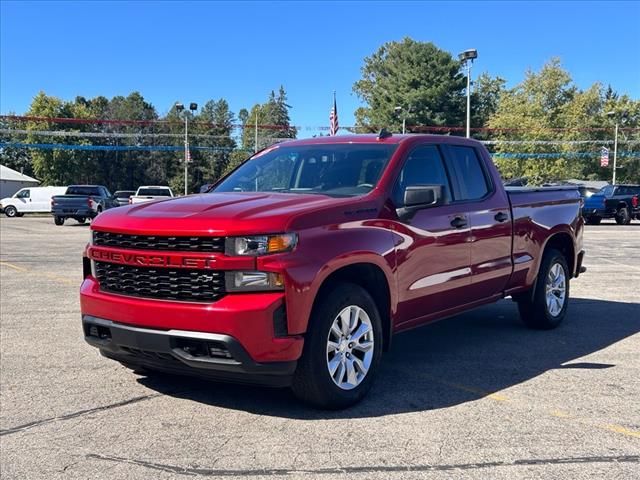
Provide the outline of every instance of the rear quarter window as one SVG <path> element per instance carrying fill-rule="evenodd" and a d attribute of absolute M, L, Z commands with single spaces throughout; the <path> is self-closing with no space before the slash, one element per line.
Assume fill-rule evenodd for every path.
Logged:
<path fill-rule="evenodd" d="M 449 154 L 447 163 L 458 184 L 459 190 L 455 200 L 478 200 L 486 196 L 490 191 L 489 185 L 485 171 L 475 149 L 471 147 L 463 146 L 452 146 L 448 148 Z"/>

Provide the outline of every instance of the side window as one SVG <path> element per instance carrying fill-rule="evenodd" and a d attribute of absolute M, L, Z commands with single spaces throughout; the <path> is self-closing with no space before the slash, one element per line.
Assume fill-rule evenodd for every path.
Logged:
<path fill-rule="evenodd" d="M 481 199 L 489 193 L 489 187 L 486 177 L 479 159 L 474 148 L 463 146 L 451 146 L 449 150 L 451 154 L 449 161 L 450 169 L 458 180 L 460 190 L 459 197 L 455 200 L 474 200 Z"/>
<path fill-rule="evenodd" d="M 16 195 L 16 198 L 24 198 L 22 199 L 30 198 L 30 190 L 27 189 L 20 192 Z"/>
<path fill-rule="evenodd" d="M 416 185 L 443 185 L 443 195 L 445 203 L 450 199 L 450 188 L 446 172 L 442 158 L 436 146 L 431 145 L 419 147 L 412 151 L 406 160 L 394 187 L 392 200 L 396 207 L 402 206 L 404 202 L 404 191 L 407 186 Z"/>

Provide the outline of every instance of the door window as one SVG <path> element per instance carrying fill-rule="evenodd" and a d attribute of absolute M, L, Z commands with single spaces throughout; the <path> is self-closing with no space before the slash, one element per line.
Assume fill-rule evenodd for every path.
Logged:
<path fill-rule="evenodd" d="M 28 189 L 26 189 L 21 191 L 16 194 L 16 198 L 26 199 L 30 198 L 30 190 Z"/>
<path fill-rule="evenodd" d="M 451 153 L 448 164 L 456 179 L 460 190 L 456 196 L 456 200 L 477 200 L 486 196 L 490 191 L 486 176 L 479 159 L 474 148 L 463 146 L 451 146 L 449 150 Z"/>
<path fill-rule="evenodd" d="M 407 186 L 418 185 L 442 185 L 443 199 L 445 204 L 448 201 L 450 189 L 448 179 L 442 158 L 437 147 L 432 145 L 419 147 L 412 151 L 406 161 L 395 184 L 392 196 L 393 203 L 398 208 L 404 206 L 404 192 Z"/>

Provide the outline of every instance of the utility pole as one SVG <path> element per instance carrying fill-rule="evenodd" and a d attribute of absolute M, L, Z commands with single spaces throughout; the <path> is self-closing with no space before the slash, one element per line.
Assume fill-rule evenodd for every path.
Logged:
<path fill-rule="evenodd" d="M 255 132 L 254 149 L 254 153 L 257 153 L 258 149 L 258 111 L 256 108 L 255 121 Z"/>
<path fill-rule="evenodd" d="M 616 183 L 616 179 L 617 157 L 618 134 L 618 132 L 619 124 L 617 120 L 616 121 L 615 128 L 614 147 L 613 168 L 613 173 L 612 184 L 615 185 Z"/>
<path fill-rule="evenodd" d="M 184 194 L 187 195 L 188 193 L 188 164 L 190 156 L 189 152 L 188 133 L 188 120 L 190 113 L 186 111 L 182 103 L 176 103 L 175 105 L 176 111 L 184 116 L 185 126 L 184 151 Z M 190 112 L 195 113 L 198 107 L 197 103 L 191 102 L 189 105 Z"/>
<path fill-rule="evenodd" d="M 188 116 L 185 111 L 184 119 L 185 121 L 185 128 L 184 151 L 184 194 L 187 195 L 188 193 L 188 169 L 189 155 L 188 132 Z"/>

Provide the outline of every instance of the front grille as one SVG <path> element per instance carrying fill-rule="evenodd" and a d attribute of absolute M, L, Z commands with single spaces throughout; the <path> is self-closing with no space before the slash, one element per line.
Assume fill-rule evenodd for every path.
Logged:
<path fill-rule="evenodd" d="M 157 236 L 135 235 L 97 231 L 93 231 L 93 243 L 97 246 L 114 247 L 128 249 L 155 250 L 197 252 L 224 252 L 224 248 L 225 242 L 224 237 L 206 237 L 198 236 L 194 237 L 184 236 Z"/>
<path fill-rule="evenodd" d="M 147 267 L 138 267 L 95 261 L 96 275 L 102 291 L 124 295 L 158 299 L 203 302 L 213 302 L 225 295 L 224 271 L 198 270 Z"/>

